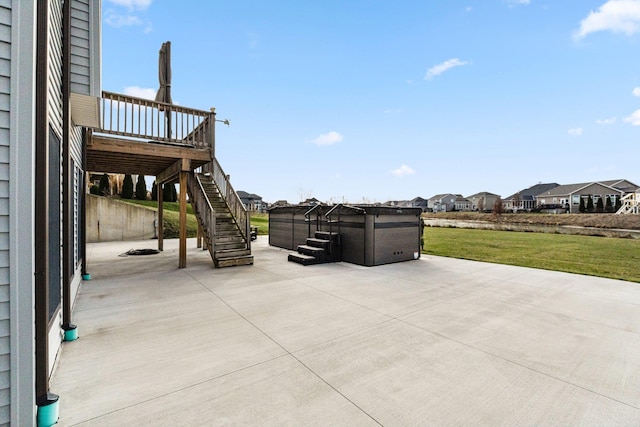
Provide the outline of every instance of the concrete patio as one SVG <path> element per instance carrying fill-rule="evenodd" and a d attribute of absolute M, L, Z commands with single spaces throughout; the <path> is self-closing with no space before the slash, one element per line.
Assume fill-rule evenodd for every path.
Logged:
<path fill-rule="evenodd" d="M 155 241 L 90 244 L 87 264 L 93 280 L 83 283 L 73 316 L 81 338 L 64 344 L 51 383 L 51 391 L 60 395 L 60 425 L 142 425 L 165 426 L 232 425 L 304 425 L 573 426 L 640 425 L 640 284 L 554 272 L 428 256 L 419 260 L 375 267 L 364 267 L 343 263 L 303 267 L 286 261 L 289 251 L 269 247 L 265 236 L 254 243 L 255 266 L 214 269 L 208 253 L 195 247 L 195 240 L 189 240 L 188 269 L 178 269 L 177 240 L 165 240 L 165 251 L 159 255 L 119 257 L 129 249 L 154 248 Z"/>

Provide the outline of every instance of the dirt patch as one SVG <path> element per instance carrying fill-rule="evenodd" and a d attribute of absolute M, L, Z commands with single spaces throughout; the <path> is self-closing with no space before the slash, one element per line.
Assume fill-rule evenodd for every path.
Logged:
<path fill-rule="evenodd" d="M 555 226 L 571 226 L 618 229 L 640 230 L 640 215 L 592 214 L 503 214 L 499 216 L 489 213 L 465 212 L 442 212 L 440 213 L 426 213 L 422 215 L 426 218 L 437 219 L 447 219 L 463 221 L 481 221 L 520 224 Z"/>

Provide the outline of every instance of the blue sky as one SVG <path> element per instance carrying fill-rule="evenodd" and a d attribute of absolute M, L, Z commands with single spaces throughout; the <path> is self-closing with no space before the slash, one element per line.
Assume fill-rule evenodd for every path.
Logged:
<path fill-rule="evenodd" d="M 165 40 L 172 42 L 173 100 L 181 105 L 206 110 L 214 106 L 220 119 L 229 118 L 231 126 L 218 125 L 216 155 L 236 189 L 256 193 L 269 203 L 283 198 L 293 203 L 312 196 L 324 201 L 357 203 L 409 199 L 451 192 L 466 196 L 485 190 L 505 197 L 539 182 L 573 183 L 624 178 L 640 185 L 640 49 L 640 0 L 328 0 L 320 2 L 280 1 L 216 1 L 103 0 L 103 90 L 153 97 L 158 86 L 157 73 L 158 51 Z"/>

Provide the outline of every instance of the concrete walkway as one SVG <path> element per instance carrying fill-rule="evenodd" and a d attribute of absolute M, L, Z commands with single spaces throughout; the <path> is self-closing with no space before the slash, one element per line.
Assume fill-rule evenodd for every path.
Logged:
<path fill-rule="evenodd" d="M 156 241 L 92 244 L 87 254 L 92 280 L 83 283 L 72 321 L 78 325 L 80 340 L 64 344 L 51 384 L 51 391 L 60 395 L 60 425 L 149 426 L 249 425 L 403 426 L 412 425 L 465 426 L 640 426 L 640 284 L 539 270 L 427 256 L 420 260 L 375 267 L 364 267 L 343 263 L 305 267 L 286 261 L 289 251 L 269 247 L 264 236 L 254 243 L 255 266 L 214 269 L 207 252 L 195 248 L 195 241 L 189 240 L 188 269 L 177 269 L 177 240 L 165 241 L 165 252 L 159 255 L 118 257 L 131 248 L 155 247 Z"/>

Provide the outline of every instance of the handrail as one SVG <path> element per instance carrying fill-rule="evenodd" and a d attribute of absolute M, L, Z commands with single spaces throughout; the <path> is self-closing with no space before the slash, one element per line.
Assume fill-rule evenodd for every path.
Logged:
<path fill-rule="evenodd" d="M 304 214 L 305 219 L 308 223 L 308 237 L 311 237 L 311 222 L 310 217 L 311 213 L 322 206 L 321 204 L 316 204 Z M 320 230 L 319 229 L 319 212 L 316 216 L 316 231 Z"/>
<path fill-rule="evenodd" d="M 214 143 L 214 127 L 208 125 L 214 121 L 214 113 L 126 95 L 103 91 L 101 101 L 101 125 L 97 131 L 110 134 L 198 148 L 211 148 Z"/>
<path fill-rule="evenodd" d="M 329 232 L 331 236 L 332 230 L 332 222 L 330 218 L 335 210 L 338 210 L 338 221 L 337 219 L 338 227 L 338 234 L 340 234 L 341 228 L 340 223 L 341 225 L 340 215 L 342 208 L 345 208 L 353 210 L 360 214 L 364 214 L 366 213 L 365 209 L 340 203 L 330 209 L 325 215 L 328 221 L 329 227 Z"/>
<path fill-rule="evenodd" d="M 334 210 L 339 209 L 346 208 L 354 210 L 359 213 L 365 214 L 366 213 L 365 209 L 358 207 L 353 206 L 340 203 L 331 208 L 325 215 L 325 216 L 328 220 L 331 215 L 332 215 Z"/>
<path fill-rule="evenodd" d="M 229 175 L 226 175 L 215 157 L 213 160 L 202 167 L 203 172 L 209 172 L 213 179 L 231 214 L 247 243 L 247 248 L 250 249 L 250 218 L 247 210 L 231 184 Z"/>
<path fill-rule="evenodd" d="M 216 214 L 208 198 L 200 180 L 193 175 L 195 174 L 188 174 L 187 184 L 190 194 L 191 203 L 195 205 L 196 212 L 198 212 L 210 244 L 211 256 L 213 257 L 215 253 L 215 234 Z"/>

